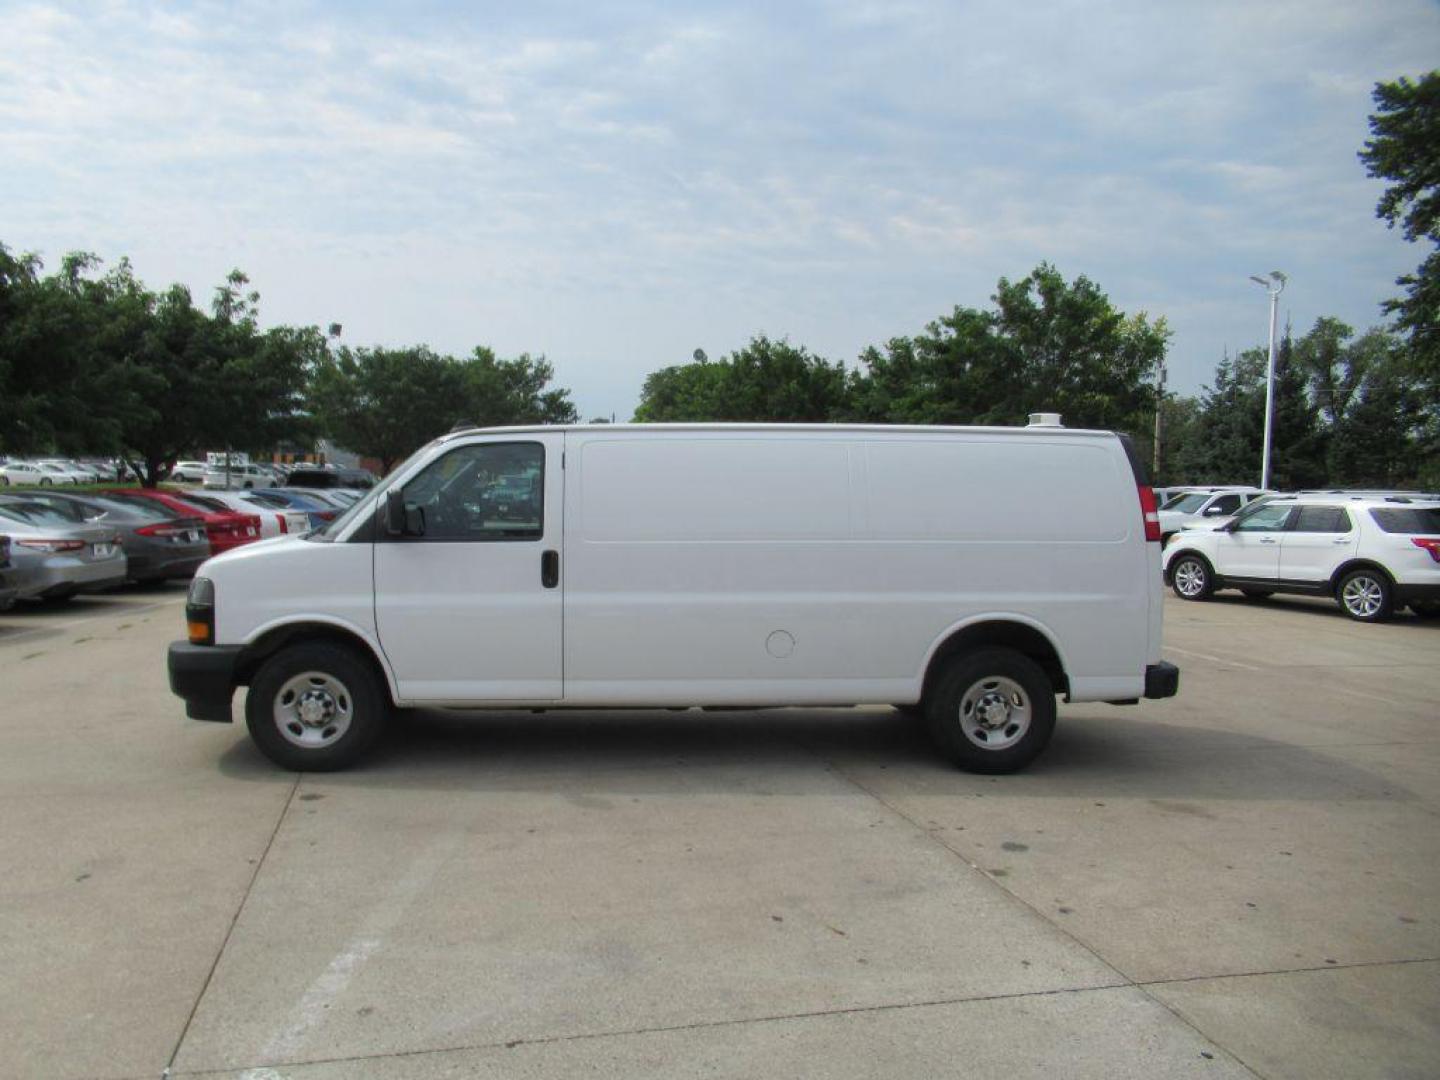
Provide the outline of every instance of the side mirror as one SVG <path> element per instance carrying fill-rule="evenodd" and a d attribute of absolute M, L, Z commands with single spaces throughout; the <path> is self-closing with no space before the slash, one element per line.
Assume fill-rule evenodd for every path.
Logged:
<path fill-rule="evenodd" d="M 387 533 L 392 536 L 423 535 L 425 531 L 424 512 L 420 507 L 406 508 L 403 491 L 399 489 L 390 489 L 385 496 L 385 520 Z"/>

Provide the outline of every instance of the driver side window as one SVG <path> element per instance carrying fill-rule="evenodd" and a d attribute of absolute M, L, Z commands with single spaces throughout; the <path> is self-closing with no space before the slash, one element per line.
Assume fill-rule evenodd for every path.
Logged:
<path fill-rule="evenodd" d="M 1265 505 L 1237 522 L 1233 531 L 1240 532 L 1256 531 L 1261 532 L 1273 532 L 1283 530 L 1294 508 L 1289 505 Z"/>
<path fill-rule="evenodd" d="M 417 538 L 425 540 L 454 541 L 539 540 L 543 534 L 544 448 L 537 442 L 471 444 L 457 448 L 432 463 L 402 489 L 408 517 L 418 513 L 423 530 Z"/>

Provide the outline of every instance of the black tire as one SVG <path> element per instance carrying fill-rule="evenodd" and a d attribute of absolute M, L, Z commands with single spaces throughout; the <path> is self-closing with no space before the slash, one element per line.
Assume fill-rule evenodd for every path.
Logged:
<path fill-rule="evenodd" d="M 388 694 L 371 665 L 348 647 L 334 642 L 304 642 L 283 649 L 265 661 L 252 681 L 246 701 L 246 724 L 257 747 L 276 764 L 294 771 L 333 772 L 351 766 L 367 752 L 382 731 L 391 709 Z M 282 731 L 283 708 L 289 710 L 289 722 Z"/>
<path fill-rule="evenodd" d="M 1205 558 L 1197 554 L 1187 553 L 1176 558 L 1171 567 L 1170 574 L 1173 591 L 1182 599 L 1192 601 L 1206 601 L 1214 594 L 1214 576 L 1212 568 Z"/>
<path fill-rule="evenodd" d="M 1413 614 L 1424 619 L 1431 619 L 1440 617 L 1440 601 L 1412 601 L 1408 605 Z"/>
<path fill-rule="evenodd" d="M 1393 589 L 1387 576 L 1378 570 L 1363 567 L 1347 574 L 1341 579 L 1336 589 L 1336 598 L 1344 614 L 1358 621 L 1372 623 L 1384 621 L 1390 618 L 1393 613 Z"/>
<path fill-rule="evenodd" d="M 1042 668 L 1027 656 L 1008 648 L 992 648 L 964 655 L 951 662 L 927 695 L 925 707 L 928 730 L 937 747 L 960 768 L 985 775 L 1015 772 L 1030 763 L 1049 742 L 1054 730 L 1056 711 L 1054 689 Z"/>
<path fill-rule="evenodd" d="M 1248 599 L 1257 600 L 1262 600 L 1270 597 L 1274 594 L 1274 590 L 1246 588 L 1241 590 L 1242 595 Z"/>
<path fill-rule="evenodd" d="M 39 481 L 39 486 L 52 486 L 53 483 L 51 479 L 47 477 L 42 477 Z"/>

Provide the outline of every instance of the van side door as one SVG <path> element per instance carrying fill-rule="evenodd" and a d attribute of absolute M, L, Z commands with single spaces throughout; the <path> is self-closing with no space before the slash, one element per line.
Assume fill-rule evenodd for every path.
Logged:
<path fill-rule="evenodd" d="M 406 482 L 402 489 L 407 521 L 405 535 L 390 535 L 381 523 L 374 548 L 375 615 L 380 642 L 394 672 L 402 702 L 461 703 L 556 700 L 562 696 L 562 593 L 560 553 L 563 532 L 564 434 L 523 434 L 457 443 Z"/>

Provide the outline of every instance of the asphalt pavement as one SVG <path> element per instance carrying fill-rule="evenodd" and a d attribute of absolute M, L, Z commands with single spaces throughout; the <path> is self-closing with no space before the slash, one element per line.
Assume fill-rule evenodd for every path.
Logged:
<path fill-rule="evenodd" d="M 1030 770 L 1014 777 L 971 777 L 943 763 L 913 724 L 889 709 L 409 715 L 364 768 L 333 776 L 283 774 L 252 749 L 242 727 L 189 722 L 165 685 L 164 646 L 183 631 L 183 587 L 176 585 L 0 614 L 0 1077 L 207 1076 L 248 1078 L 615 1077 L 1416 1077 L 1440 1075 L 1440 624 L 1404 617 L 1384 626 L 1359 626 L 1319 600 L 1166 602 L 1166 656 L 1182 668 L 1180 697 L 1126 708 L 1062 704 L 1054 743 Z"/>

